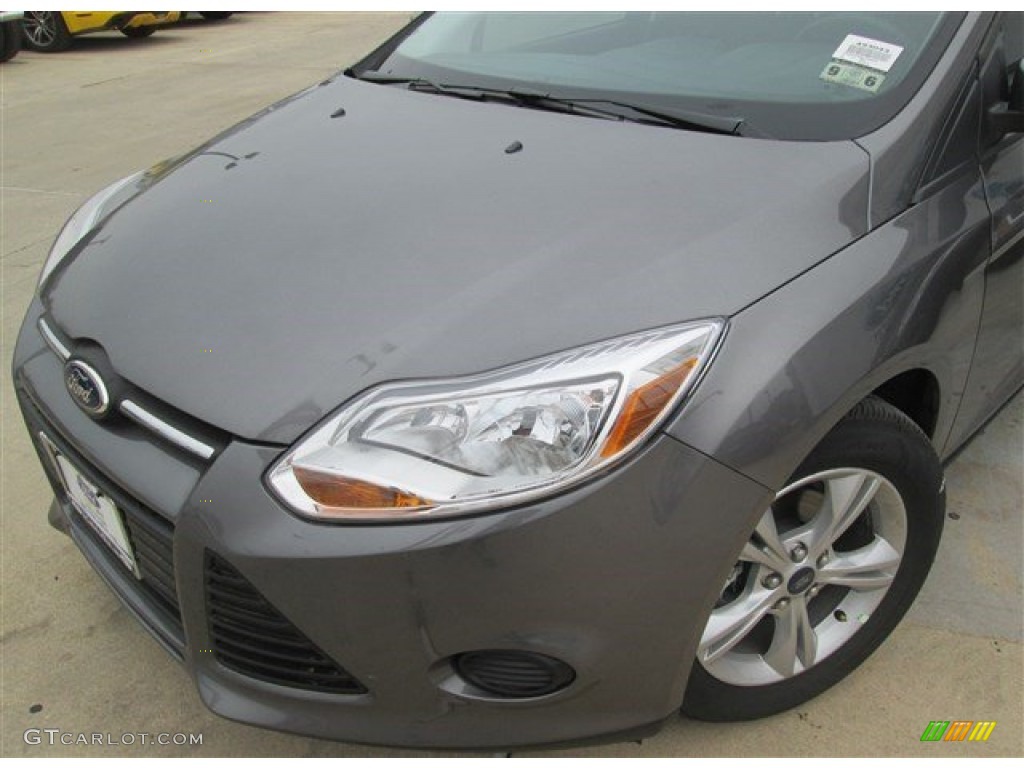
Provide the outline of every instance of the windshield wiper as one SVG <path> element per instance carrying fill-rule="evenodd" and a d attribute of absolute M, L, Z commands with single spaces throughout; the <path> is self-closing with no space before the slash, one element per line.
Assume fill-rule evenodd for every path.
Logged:
<path fill-rule="evenodd" d="M 544 93 L 518 89 L 502 89 L 474 86 L 438 83 L 427 78 L 391 76 L 375 72 L 366 72 L 350 75 L 358 79 L 380 84 L 404 85 L 411 90 L 427 92 L 473 100 L 497 100 L 531 108 L 544 109 L 566 113 L 617 120 L 626 119 L 621 115 L 571 100 L 553 99 Z"/>
<path fill-rule="evenodd" d="M 707 114 L 598 98 L 574 98 L 554 97 L 547 93 L 523 89 L 504 89 L 441 83 L 426 78 L 393 76 L 373 71 L 350 73 L 352 77 L 374 83 L 406 85 L 410 89 L 475 100 L 499 99 L 526 107 L 596 117 L 646 123 L 654 122 L 678 128 L 729 135 L 740 135 L 745 122 L 743 118 Z"/>
<path fill-rule="evenodd" d="M 350 69 L 345 71 L 345 74 L 356 79 L 368 82 L 388 85 L 393 84 L 405 85 L 411 89 L 426 90 L 442 94 L 472 98 L 477 97 L 469 91 L 476 91 L 480 89 L 469 89 L 456 86 L 443 85 L 427 78 L 417 77 L 394 76 L 374 71 L 368 71 L 357 73 Z"/>
<path fill-rule="evenodd" d="M 662 123 L 685 129 L 732 135 L 741 135 L 745 120 L 741 117 L 716 115 L 692 111 L 661 107 L 652 107 L 645 105 L 609 100 L 594 100 L 584 99 L 579 101 L 588 105 L 594 103 L 607 104 L 616 108 L 626 109 L 644 117 Z M 637 122 L 647 122 L 648 120 L 638 119 Z"/>
<path fill-rule="evenodd" d="M 730 135 L 740 135 L 740 129 L 745 121 L 739 117 L 721 116 L 662 107 L 656 107 L 608 99 L 593 98 L 573 98 L 553 97 L 549 95 L 525 93 L 513 90 L 508 93 L 527 105 L 534 105 L 542 109 L 546 104 L 559 104 L 571 107 L 581 106 L 592 111 L 599 111 L 605 114 L 636 122 L 648 123 L 652 121 L 678 128 Z"/>

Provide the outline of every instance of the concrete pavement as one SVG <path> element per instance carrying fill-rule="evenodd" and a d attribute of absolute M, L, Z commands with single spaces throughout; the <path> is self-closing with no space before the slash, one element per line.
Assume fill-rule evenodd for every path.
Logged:
<path fill-rule="evenodd" d="M 0 674 L 0 754 L 7 756 L 409 756 L 421 753 L 345 745 L 264 731 L 222 720 L 205 710 L 184 671 L 153 642 L 88 566 L 71 542 L 45 524 L 50 493 L 17 412 L 8 372 L 13 341 L 48 247 L 63 221 L 88 194 L 129 173 L 187 149 L 260 108 L 356 60 L 403 23 L 409 14 L 241 14 L 224 23 L 190 21 L 143 40 L 130 40 L 116 33 L 80 38 L 72 50 L 55 56 L 23 52 L 0 68 L 2 119 L 0 222 L 2 485 L 0 492 Z M 642 745 L 623 744 L 553 753 L 595 756 L 874 755 L 937 756 L 1024 755 L 1024 657 L 1022 653 L 1022 599 L 1024 400 L 1019 394 L 948 469 L 950 513 L 939 559 L 919 601 L 893 637 L 853 676 L 806 706 L 763 721 L 716 726 L 679 719 Z M 26 743 L 23 735 L 30 727 L 76 733 L 203 733 L 202 746 L 69 746 Z M 919 738 L 930 720 L 996 720 L 991 739 L 985 744 L 920 743 Z"/>

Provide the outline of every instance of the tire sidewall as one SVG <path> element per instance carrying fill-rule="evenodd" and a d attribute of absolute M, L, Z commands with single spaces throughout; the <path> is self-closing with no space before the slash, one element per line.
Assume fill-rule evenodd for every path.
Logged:
<path fill-rule="evenodd" d="M 10 60 L 17 54 L 21 47 L 21 31 L 16 21 L 9 21 L 0 23 L 0 58 L 0 62 L 5 62 Z"/>

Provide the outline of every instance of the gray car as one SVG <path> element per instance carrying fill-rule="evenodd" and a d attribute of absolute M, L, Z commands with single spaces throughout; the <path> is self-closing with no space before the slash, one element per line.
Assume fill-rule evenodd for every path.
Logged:
<path fill-rule="evenodd" d="M 192 152 L 110 185 L 77 210 L 55 242 L 17 342 L 13 372 L 19 404 L 56 497 L 48 514 L 154 637 L 184 665 L 213 712 L 255 725 L 348 741 L 415 746 L 496 748 L 640 737 L 679 712 L 711 721 L 761 717 L 801 704 L 850 674 L 892 631 L 924 583 L 941 536 L 945 498 L 943 465 L 1024 383 L 1024 87 L 1021 13 L 639 13 L 423 14 L 354 67 L 268 108 Z"/>

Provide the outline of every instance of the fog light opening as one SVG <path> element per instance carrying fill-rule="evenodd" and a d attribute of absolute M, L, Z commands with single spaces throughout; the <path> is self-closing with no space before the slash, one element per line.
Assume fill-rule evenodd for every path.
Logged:
<path fill-rule="evenodd" d="M 461 679 L 484 694 L 502 699 L 525 699 L 550 695 L 566 688 L 574 681 L 576 674 L 572 667 L 564 662 L 549 656 L 531 652 L 508 650 L 479 650 L 459 654 L 451 659 L 452 668 Z"/>

